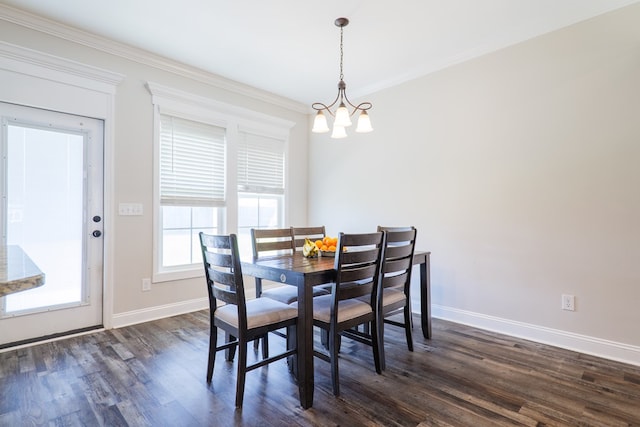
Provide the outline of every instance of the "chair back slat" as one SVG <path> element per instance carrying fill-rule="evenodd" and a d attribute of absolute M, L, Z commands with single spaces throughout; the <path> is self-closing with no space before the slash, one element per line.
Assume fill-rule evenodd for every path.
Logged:
<path fill-rule="evenodd" d="M 355 283 L 351 286 L 341 285 L 340 290 L 339 300 L 351 299 L 352 298 L 366 297 L 367 299 L 372 298 L 373 290 L 374 283 L 370 281 L 365 283 Z M 377 291 L 375 294 L 377 295 Z"/>
<path fill-rule="evenodd" d="M 383 273 L 391 273 L 396 272 L 405 271 L 413 267 L 411 252 L 402 258 L 389 258 L 385 257 L 384 263 L 382 269 Z"/>
<path fill-rule="evenodd" d="M 294 242 L 293 233 L 291 228 L 284 228 L 280 229 L 251 229 L 251 238 L 253 254 L 254 259 L 267 254 L 290 253 L 294 252 Z"/>
<path fill-rule="evenodd" d="M 370 278 L 377 274 L 378 265 L 374 264 L 365 264 L 360 266 L 352 267 L 346 267 L 345 269 L 345 264 L 343 264 L 343 269 L 338 272 L 338 280 L 343 284 L 360 281 L 365 281 Z"/>
<path fill-rule="evenodd" d="M 401 246 L 391 246 L 398 243 L 393 243 L 387 242 L 387 245 L 385 249 L 385 259 L 389 260 L 399 258 L 405 258 L 411 255 L 412 249 L 412 245 L 407 242 Z"/>
<path fill-rule="evenodd" d="M 380 248 L 367 248 L 359 250 L 359 249 L 347 248 L 347 251 L 342 250 L 342 264 L 348 265 L 351 264 L 360 264 L 370 262 L 375 262 L 376 257 L 376 253 Z"/>
<path fill-rule="evenodd" d="M 233 268 L 233 262 L 232 258 L 230 254 L 210 252 L 206 251 L 204 255 L 206 259 L 205 260 L 208 265 L 212 265 L 220 267 L 229 268 Z"/>
<path fill-rule="evenodd" d="M 414 228 L 412 227 L 382 227 L 383 229 L 379 231 L 390 231 L 394 233 L 387 236 L 387 241 L 390 245 L 391 243 L 404 242 L 410 242 L 415 239 Z"/>
<path fill-rule="evenodd" d="M 313 227 L 292 227 L 292 231 L 294 236 L 294 246 L 296 250 L 301 250 L 305 242 L 305 237 L 312 241 L 320 240 L 326 237 L 325 226 L 315 226 Z"/>
<path fill-rule="evenodd" d="M 401 288 L 407 283 L 408 273 L 405 271 L 401 273 L 392 276 L 388 275 L 385 275 L 382 280 L 382 288 L 395 288 L 393 287 Z"/>

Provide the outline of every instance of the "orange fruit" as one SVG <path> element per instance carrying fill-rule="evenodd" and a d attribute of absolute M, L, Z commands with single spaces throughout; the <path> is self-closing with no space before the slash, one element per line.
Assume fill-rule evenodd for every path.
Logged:
<path fill-rule="evenodd" d="M 335 252 L 336 250 L 336 246 L 334 245 L 330 245 L 332 246 L 329 246 L 328 250 L 332 252 Z"/>
<path fill-rule="evenodd" d="M 322 241 L 324 245 L 329 245 L 331 242 L 331 238 L 327 236 L 325 237 L 324 237 Z"/>
<path fill-rule="evenodd" d="M 315 244 L 318 249 L 320 249 L 323 243 L 322 240 L 317 240 L 316 239 Z"/>
<path fill-rule="evenodd" d="M 323 244 L 320 249 L 320 250 L 325 251 L 329 250 L 328 249 L 328 246 Z"/>

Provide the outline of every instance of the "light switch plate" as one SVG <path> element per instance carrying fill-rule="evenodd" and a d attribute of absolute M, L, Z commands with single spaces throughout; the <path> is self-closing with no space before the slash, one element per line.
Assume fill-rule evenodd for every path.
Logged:
<path fill-rule="evenodd" d="M 119 215 L 134 216 L 143 215 L 143 205 L 140 203 L 119 203 Z"/>

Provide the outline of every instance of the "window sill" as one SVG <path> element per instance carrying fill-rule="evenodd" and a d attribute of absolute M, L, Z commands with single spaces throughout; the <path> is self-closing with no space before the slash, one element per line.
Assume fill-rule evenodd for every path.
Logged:
<path fill-rule="evenodd" d="M 189 267 L 184 269 L 159 272 L 153 274 L 152 281 L 154 283 L 174 281 L 178 280 L 195 278 L 204 277 L 204 273 L 201 267 L 197 268 L 193 268 Z"/>

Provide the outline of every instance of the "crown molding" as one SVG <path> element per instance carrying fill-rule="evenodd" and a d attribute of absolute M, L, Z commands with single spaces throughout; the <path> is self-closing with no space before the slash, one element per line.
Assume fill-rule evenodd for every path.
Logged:
<path fill-rule="evenodd" d="M 135 62 L 195 80 L 212 86 L 300 113 L 309 114 L 309 108 L 304 104 L 204 71 L 125 44 L 114 41 L 28 12 L 8 6 L 0 4 L 0 19 L 27 28 L 52 36 L 79 44 Z"/>
<path fill-rule="evenodd" d="M 3 59 L 1 68 L 29 75 L 35 75 L 40 77 L 73 85 L 89 88 L 111 94 L 115 93 L 115 89 L 124 79 L 124 75 L 55 56 L 12 44 L 0 40 L 0 59 Z"/>

